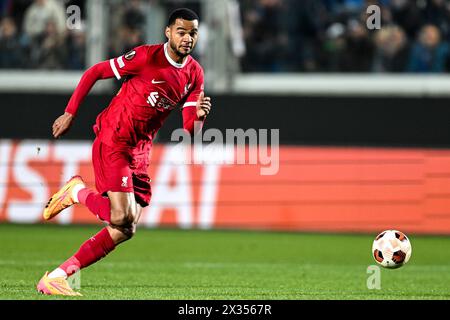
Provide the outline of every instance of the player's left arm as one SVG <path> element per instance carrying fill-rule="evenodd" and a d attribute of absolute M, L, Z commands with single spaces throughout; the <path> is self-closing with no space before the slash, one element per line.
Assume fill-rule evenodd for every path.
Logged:
<path fill-rule="evenodd" d="M 197 76 L 194 86 L 185 103 L 184 103 L 182 112 L 183 118 L 183 128 L 191 134 L 196 134 L 195 129 L 198 131 L 202 129 L 203 124 L 211 110 L 212 105 L 210 97 L 204 95 L 204 81 L 203 70 L 200 69 Z M 196 127 L 195 126 L 196 121 L 200 125 Z"/>

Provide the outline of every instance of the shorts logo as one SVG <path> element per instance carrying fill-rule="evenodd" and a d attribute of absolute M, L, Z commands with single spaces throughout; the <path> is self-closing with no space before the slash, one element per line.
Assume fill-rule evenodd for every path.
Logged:
<path fill-rule="evenodd" d="M 123 187 L 127 187 L 128 186 L 127 184 L 128 178 L 129 177 L 126 176 L 122 177 L 122 182 L 121 186 Z"/>

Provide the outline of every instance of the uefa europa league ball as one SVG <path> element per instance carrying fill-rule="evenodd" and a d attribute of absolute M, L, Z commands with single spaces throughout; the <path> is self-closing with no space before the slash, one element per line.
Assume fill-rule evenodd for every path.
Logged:
<path fill-rule="evenodd" d="M 395 230 L 387 230 L 380 233 L 375 239 L 373 243 L 372 250 L 372 254 L 376 262 L 380 265 L 386 268 L 398 268 L 402 266 L 408 262 L 411 256 L 412 250 L 411 244 L 407 236 L 403 233 L 399 231 Z"/>

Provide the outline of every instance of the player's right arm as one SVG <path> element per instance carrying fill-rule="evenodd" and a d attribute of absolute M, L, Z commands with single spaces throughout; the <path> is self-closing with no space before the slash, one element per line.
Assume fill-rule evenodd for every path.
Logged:
<path fill-rule="evenodd" d="M 65 113 L 56 119 L 53 124 L 52 131 L 55 138 L 59 137 L 66 133 L 72 124 L 74 118 L 80 105 L 91 89 L 98 80 L 112 78 L 116 77 L 119 81 L 124 76 L 138 74 L 147 61 L 147 57 L 148 47 L 144 46 L 136 48 L 124 55 L 110 60 L 101 62 L 91 67 L 84 73 L 69 102 L 65 110 Z"/>
<path fill-rule="evenodd" d="M 67 132 L 71 125 L 78 109 L 78 108 L 93 86 L 99 79 L 106 79 L 114 77 L 114 74 L 109 64 L 109 61 L 105 61 L 97 64 L 88 69 L 83 75 L 70 100 L 65 110 L 65 113 L 56 119 L 53 124 L 53 135 L 56 139 Z"/>

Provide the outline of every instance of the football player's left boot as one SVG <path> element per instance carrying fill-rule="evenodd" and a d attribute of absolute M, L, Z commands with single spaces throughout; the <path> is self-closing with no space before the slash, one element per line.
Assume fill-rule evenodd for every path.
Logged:
<path fill-rule="evenodd" d="M 67 281 L 64 277 L 50 278 L 48 276 L 48 272 L 46 272 L 39 282 L 37 286 L 37 292 L 47 295 L 52 295 L 75 296 L 82 296 L 82 294 L 73 290 Z"/>
<path fill-rule="evenodd" d="M 79 191 L 80 189 L 85 188 L 85 184 L 81 176 L 74 176 L 56 193 L 51 197 L 46 206 L 43 213 L 44 220 L 49 220 L 53 218 L 57 215 L 63 210 L 69 207 L 78 202 L 73 196 L 74 190 L 76 188 L 75 192 Z"/>

